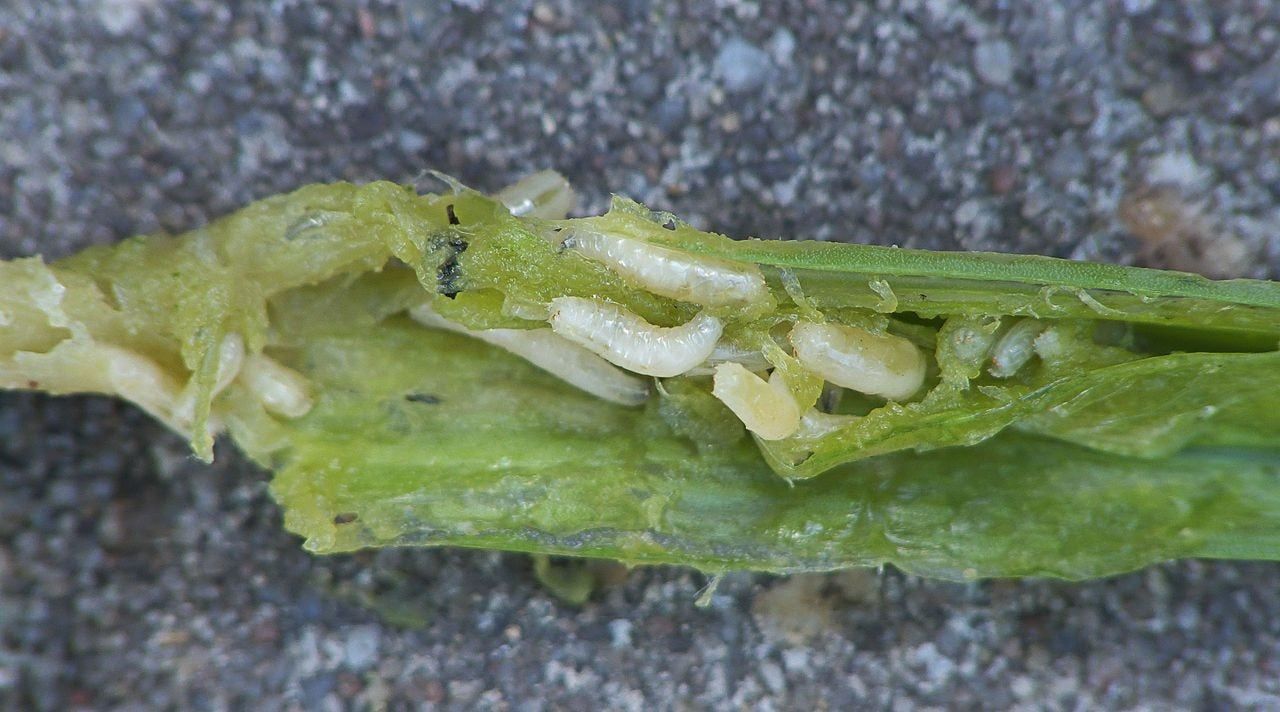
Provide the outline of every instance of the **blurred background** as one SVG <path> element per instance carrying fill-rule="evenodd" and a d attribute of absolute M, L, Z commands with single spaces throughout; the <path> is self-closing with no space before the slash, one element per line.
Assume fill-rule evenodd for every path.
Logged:
<path fill-rule="evenodd" d="M 1215 277 L 1280 277 L 1280 4 L 1265 0 L 980 2 L 930 0 L 866 3 L 626 0 L 619 2 L 240 2 L 140 0 L 5 0 L 0 3 L 0 257 L 58 256 L 139 233 L 187 230 L 255 199 L 317 181 L 413 180 L 432 168 L 492 190 L 538 168 L 557 168 L 579 189 L 582 212 L 601 211 L 616 191 L 729 235 L 839 240 L 942 249 L 1014 251 L 1197 271 Z M 704 609 L 693 606 L 705 578 L 684 569 L 594 569 L 601 586 L 585 606 L 565 604 L 537 582 L 528 557 L 471 551 L 384 551 L 317 559 L 303 552 L 266 493 L 267 475 L 224 446 L 212 468 L 190 460 L 185 444 L 134 410 L 110 400 L 0 393 L 0 709 L 567 709 L 1130 708 L 1280 708 L 1280 567 L 1273 564 L 1182 562 L 1088 584 L 1001 581 L 962 585 L 924 581 L 889 570 L 786 578 L 727 576 Z"/>

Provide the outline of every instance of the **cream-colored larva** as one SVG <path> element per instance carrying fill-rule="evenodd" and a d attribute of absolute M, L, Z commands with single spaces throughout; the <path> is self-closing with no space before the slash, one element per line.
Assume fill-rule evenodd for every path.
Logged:
<path fill-rule="evenodd" d="M 303 416 L 312 409 L 313 402 L 310 392 L 310 384 L 302 375 L 262 353 L 249 355 L 246 359 L 241 370 L 241 381 L 250 389 L 269 412 L 288 418 L 295 418 Z"/>
<path fill-rule="evenodd" d="M 632 283 L 655 294 L 708 307 L 745 306 L 763 303 L 770 299 L 769 289 L 759 268 L 754 265 L 695 255 L 647 243 L 641 240 L 601 232 L 577 231 L 565 241 L 565 245 L 590 259 L 600 262 Z"/>
<path fill-rule="evenodd" d="M 765 440 L 779 440 L 791 436 L 800 425 L 800 410 L 781 373 L 775 371 L 767 381 L 753 373 L 741 364 L 734 362 L 726 362 L 716 365 L 712 393 L 738 417 L 749 431 Z"/>
<path fill-rule="evenodd" d="M 1014 375 L 1035 355 L 1037 338 L 1045 328 L 1044 324 L 1034 319 L 1024 319 L 1014 324 L 997 342 L 991 353 L 991 364 L 988 370 L 991 375 L 997 378 L 1008 378 Z"/>
<path fill-rule="evenodd" d="M 557 172 L 550 170 L 543 170 L 525 177 L 496 194 L 496 198 L 505 205 L 512 214 L 518 217 L 532 217 L 551 220 L 564 219 L 573 208 L 575 201 L 575 195 L 567 180 Z"/>
<path fill-rule="evenodd" d="M 507 329 L 472 330 L 443 318 L 428 305 L 421 305 L 410 310 L 410 316 L 420 324 L 470 336 L 503 349 L 528 361 L 532 364 L 577 388 L 600 398 L 624 405 L 639 405 L 648 398 L 649 392 L 647 382 L 611 364 L 600 356 L 546 328 L 530 330 Z"/>
<path fill-rule="evenodd" d="M 232 333 L 225 336 L 218 348 L 218 363 L 213 385 L 210 394 L 210 398 L 215 398 L 233 382 L 242 368 L 245 356 L 244 339 L 238 334 Z M 178 398 L 174 407 L 174 417 L 180 421 L 189 423 L 194 420 L 194 415 L 197 392 L 195 381 L 189 381 Z"/>
<path fill-rule="evenodd" d="M 183 421 L 175 415 L 175 406 L 180 394 L 180 387 L 175 379 L 155 361 L 134 351 L 109 344 L 95 344 L 89 348 L 101 365 L 101 372 L 107 380 L 107 385 L 102 391 L 115 394 L 132 402 L 181 432 L 190 432 L 190 420 Z"/>
<path fill-rule="evenodd" d="M 598 354 L 615 365 L 634 372 L 657 377 L 670 377 L 680 375 L 704 362 L 713 351 L 723 331 L 721 320 L 702 312 L 684 325 L 673 327 L 658 327 L 618 305 L 598 300 L 576 297 L 561 297 L 551 300 L 549 322 L 556 333 Z"/>
<path fill-rule="evenodd" d="M 897 401 L 908 399 L 920 389 L 925 378 L 926 361 L 919 349 L 907 339 L 888 334 L 878 334 L 856 327 L 827 323 L 823 324 L 801 321 L 792 329 L 790 337 L 796 356 L 805 366 L 831 383 L 867 394 Z"/>

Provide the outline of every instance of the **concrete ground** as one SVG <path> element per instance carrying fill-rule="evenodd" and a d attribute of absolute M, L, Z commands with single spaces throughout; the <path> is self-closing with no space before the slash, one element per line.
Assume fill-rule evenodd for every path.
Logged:
<path fill-rule="evenodd" d="M 615 190 L 732 235 L 792 236 L 954 249 L 996 249 L 1192 269 L 1215 275 L 1280 276 L 1280 4 L 1258 1 L 963 2 L 938 0 L 866 3 L 626 0 L 621 2 L 249 2 L 138 0 L 8 0 L 0 4 L 0 257 L 65 254 L 142 232 L 187 229 L 253 200 L 315 180 L 411 179 L 429 167 L 493 189 L 534 168 L 557 167 L 582 190 L 585 210 L 598 211 Z M 1179 562 L 1104 581 L 941 584 L 883 571 L 784 580 L 746 574 L 727 578 L 704 610 L 693 605 L 702 577 L 678 568 L 612 572 L 611 583 L 580 609 L 559 602 L 535 581 L 527 557 L 474 551 L 386 551 L 316 559 L 301 550 L 266 493 L 267 475 L 224 446 L 211 468 L 189 459 L 184 444 L 134 410 L 107 399 L 0 394 L 0 710 L 123 709 L 915 709 L 1280 708 L 1280 565 Z"/>

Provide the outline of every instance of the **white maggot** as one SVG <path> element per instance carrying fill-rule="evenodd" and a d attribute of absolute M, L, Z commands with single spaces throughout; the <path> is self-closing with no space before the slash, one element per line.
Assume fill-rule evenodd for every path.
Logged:
<path fill-rule="evenodd" d="M 1037 338 L 1044 331 L 1045 325 L 1034 319 L 1023 319 L 1012 326 L 1000 339 L 992 350 L 991 365 L 988 370 L 991 375 L 997 378 L 1008 378 L 1014 375 L 1035 355 Z"/>
<path fill-rule="evenodd" d="M 180 394 L 178 383 L 156 362 L 134 351 L 108 344 L 94 344 L 90 351 L 101 360 L 103 374 L 108 385 L 103 391 L 116 394 L 134 403 L 180 432 L 190 433 L 191 422 L 175 414 L 175 406 Z"/>
<path fill-rule="evenodd" d="M 503 349 L 528 361 L 535 366 L 594 396 L 623 405 L 639 405 L 647 399 L 649 392 L 645 381 L 625 372 L 591 351 L 556 334 L 550 329 L 523 330 L 509 329 L 472 330 L 447 320 L 426 305 L 421 305 L 410 310 L 410 316 L 420 324 L 470 336 Z"/>
<path fill-rule="evenodd" d="M 831 383 L 867 394 L 898 401 L 904 400 L 915 394 L 923 384 L 926 367 L 925 359 L 918 348 L 907 339 L 887 334 L 876 334 L 860 328 L 827 323 L 823 324 L 801 321 L 792 329 L 790 337 L 797 358 L 807 367 Z"/>
<path fill-rule="evenodd" d="M 600 232 L 577 231 L 564 244 L 588 258 L 602 263 L 637 286 L 659 295 L 704 306 L 741 306 L 758 304 L 770 298 L 770 293 L 762 274 L 756 265 L 736 263 L 720 259 L 693 255 L 676 250 L 649 244 L 640 240 Z"/>
<path fill-rule="evenodd" d="M 313 402 L 310 393 L 310 386 L 304 376 L 263 354 L 252 354 L 247 357 L 241 370 L 241 378 L 245 385 L 253 392 L 268 411 L 287 418 L 295 418 L 303 416 L 311 409 Z"/>
<path fill-rule="evenodd" d="M 513 215 L 520 217 L 526 216 L 552 220 L 564 219 L 573 208 L 575 201 L 575 195 L 567 180 L 557 172 L 550 170 L 544 170 L 532 174 L 501 190 L 495 197 L 504 204 Z"/>
<path fill-rule="evenodd" d="M 657 377 L 670 377 L 680 375 L 701 364 L 713 351 L 723 331 L 723 324 L 715 317 L 701 313 L 682 326 L 665 328 L 652 325 L 639 316 L 620 306 L 602 301 L 577 297 L 561 297 L 552 300 L 549 318 L 552 329 L 558 334 L 598 354 L 615 365 L 634 372 Z"/>
<path fill-rule="evenodd" d="M 781 373 L 775 371 L 767 381 L 754 374 L 741 364 L 734 362 L 724 362 L 715 367 L 713 395 L 726 405 L 743 423 L 748 430 L 765 440 L 778 440 L 791 436 L 800 425 L 800 410 Z"/>

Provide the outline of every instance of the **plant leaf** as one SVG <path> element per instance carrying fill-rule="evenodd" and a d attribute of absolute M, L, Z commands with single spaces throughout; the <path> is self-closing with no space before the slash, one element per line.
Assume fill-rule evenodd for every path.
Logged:
<path fill-rule="evenodd" d="M 789 572 L 892 563 L 914 573 L 946 578 L 1039 575 L 1077 579 L 1117 573 L 1167 559 L 1194 556 L 1280 558 L 1280 452 L 1195 450 L 1158 460 L 1119 457 L 1029 435 L 1005 434 L 973 447 L 891 455 L 862 461 L 792 486 L 772 474 L 749 441 L 702 450 L 670 429 L 656 408 L 637 410 L 593 400 L 503 352 L 453 334 L 431 332 L 395 318 L 370 331 L 315 333 L 290 362 L 320 386 L 324 396 L 309 416 L 283 425 L 287 448 L 255 455 L 279 470 L 271 490 L 286 509 L 286 524 L 319 553 L 392 545 L 459 545 L 614 558 L 630 562 L 688 564 L 712 572 L 739 568 Z M 307 305 L 296 304 L 296 318 L 306 317 Z"/>

